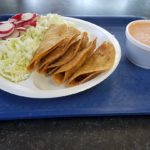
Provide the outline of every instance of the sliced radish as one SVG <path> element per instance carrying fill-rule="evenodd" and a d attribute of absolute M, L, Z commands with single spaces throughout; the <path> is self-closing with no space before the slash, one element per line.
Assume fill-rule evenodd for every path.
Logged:
<path fill-rule="evenodd" d="M 14 30 L 14 25 L 11 23 L 8 22 L 0 24 L 0 34 L 5 34 L 9 33 Z"/>
<path fill-rule="evenodd" d="M 37 23 L 36 21 L 32 21 L 30 22 L 27 23 L 31 26 L 34 26 L 35 27 Z"/>
<path fill-rule="evenodd" d="M 0 34 L 0 38 L 4 38 L 9 36 L 10 35 L 14 32 L 14 29 L 8 33 L 4 34 Z"/>
<path fill-rule="evenodd" d="M 8 36 L 3 38 L 4 39 L 12 38 L 16 38 L 20 36 L 20 32 L 16 30 L 12 33 L 12 34 Z"/>
<path fill-rule="evenodd" d="M 19 20 L 11 18 L 8 20 L 8 21 L 12 23 L 17 22 Z"/>
<path fill-rule="evenodd" d="M 23 21 L 19 21 L 15 23 L 16 27 L 24 27 L 24 22 Z"/>
<path fill-rule="evenodd" d="M 37 23 L 37 18 L 38 20 L 39 15 L 34 13 L 20 13 L 18 14 L 17 14 L 13 16 L 7 21 L 0 22 L 0 40 L 3 39 L 1 40 L 9 38 L 15 38 L 20 36 L 20 33 L 26 31 L 26 28 L 32 26 L 34 26 L 35 27 Z"/>
<path fill-rule="evenodd" d="M 26 28 L 22 27 L 17 27 L 16 30 L 20 31 L 23 32 L 21 31 L 26 31 Z"/>
<path fill-rule="evenodd" d="M 9 21 L 1 21 L 0 24 L 9 23 Z"/>
<path fill-rule="evenodd" d="M 26 28 L 32 26 L 36 26 L 36 21 L 31 21 L 33 20 L 30 21 L 21 23 L 20 25 L 19 23 L 19 27 L 25 27 Z"/>
<path fill-rule="evenodd" d="M 19 13 L 11 17 L 12 19 L 21 20 L 22 14 L 23 13 Z"/>
<path fill-rule="evenodd" d="M 37 20 L 40 16 L 36 14 L 36 17 L 33 18 L 32 21 L 37 21 Z"/>
<path fill-rule="evenodd" d="M 12 23 L 16 24 L 14 25 L 18 27 L 22 27 L 27 26 L 25 27 L 32 26 L 36 26 L 35 20 L 36 22 L 38 18 L 40 16 L 34 13 L 25 13 L 21 15 L 21 19 L 16 21 L 13 20 L 11 21 L 15 21 Z"/>
<path fill-rule="evenodd" d="M 21 26 L 21 25 L 24 21 L 21 20 L 19 21 L 14 22 L 15 25 L 17 26 Z"/>
<path fill-rule="evenodd" d="M 22 13 L 21 20 L 24 21 L 29 21 L 36 17 L 36 14 L 32 13 L 24 13 L 23 15 Z"/>

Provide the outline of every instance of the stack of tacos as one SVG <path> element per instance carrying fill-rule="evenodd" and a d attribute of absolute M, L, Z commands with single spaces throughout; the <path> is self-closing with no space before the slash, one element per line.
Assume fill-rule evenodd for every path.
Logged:
<path fill-rule="evenodd" d="M 113 66 L 115 58 L 115 50 L 113 45 L 109 42 L 105 42 L 101 45 L 96 48 L 96 38 L 90 41 L 87 32 L 81 33 L 78 29 L 69 26 L 65 24 L 59 25 L 51 25 L 47 31 L 30 64 L 28 67 L 28 70 L 31 71 L 35 70 L 40 73 L 44 74 L 47 76 L 51 76 L 55 83 L 59 85 L 64 83 L 67 86 L 73 86 L 78 85 L 90 80 L 98 75 L 103 72 L 107 71 Z"/>

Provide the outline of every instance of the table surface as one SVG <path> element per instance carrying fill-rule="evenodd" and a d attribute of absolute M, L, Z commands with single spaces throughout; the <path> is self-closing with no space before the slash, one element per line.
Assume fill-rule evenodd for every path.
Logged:
<path fill-rule="evenodd" d="M 150 116 L 129 116 L 127 117 L 105 117 L 83 118 L 74 118 L 52 119 L 27 120 L 9 121 L 0 122 L 0 150 L 48 150 L 65 150 L 69 149 L 74 150 L 78 149 L 87 150 L 95 150 L 99 149 L 106 150 L 110 149 L 111 150 L 150 150 Z M 144 16 L 150 19 L 150 0 L 0 0 L 0 14 L 23 12 L 35 12 L 43 14 L 50 13 L 57 13 L 63 15 L 70 15 L 74 16 L 78 15 L 87 16 L 92 15 L 96 16 L 103 15 L 111 16 L 122 15 L 129 15 Z"/>

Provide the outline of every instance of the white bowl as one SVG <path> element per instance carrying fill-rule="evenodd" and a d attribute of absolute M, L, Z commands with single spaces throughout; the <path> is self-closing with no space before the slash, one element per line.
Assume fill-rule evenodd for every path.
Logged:
<path fill-rule="evenodd" d="M 146 69 L 150 69 L 150 46 L 144 44 L 135 39 L 130 33 L 129 31 L 129 27 L 133 24 L 137 22 L 150 22 L 150 20 L 137 20 L 132 22 L 127 25 L 125 33 L 126 33 L 126 44 L 127 48 L 126 53 L 127 58 L 134 64 L 138 66 Z"/>

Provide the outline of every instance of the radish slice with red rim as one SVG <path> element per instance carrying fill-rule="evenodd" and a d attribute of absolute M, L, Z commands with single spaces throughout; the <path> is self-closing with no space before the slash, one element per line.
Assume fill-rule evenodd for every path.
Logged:
<path fill-rule="evenodd" d="M 33 20 L 26 22 L 25 22 L 19 25 L 22 27 L 28 28 L 29 27 L 34 26 L 35 28 L 36 24 L 36 21 L 31 21 Z"/>
<path fill-rule="evenodd" d="M 29 27 L 30 26 L 34 26 L 35 28 L 36 24 L 36 21 L 32 21 L 28 22 Z"/>
<path fill-rule="evenodd" d="M 8 20 L 8 21 L 12 23 L 17 22 L 19 20 L 11 18 Z"/>
<path fill-rule="evenodd" d="M 15 25 L 17 26 L 21 26 L 21 25 L 24 21 L 21 20 L 19 21 L 14 22 Z"/>
<path fill-rule="evenodd" d="M 21 31 L 26 31 L 26 28 L 22 27 L 17 27 L 16 30 Z"/>
<path fill-rule="evenodd" d="M 36 16 L 36 14 L 30 13 L 24 13 L 23 15 L 22 13 L 21 20 L 24 21 L 29 21 L 35 18 Z"/>
<path fill-rule="evenodd" d="M 17 27 L 23 27 L 27 24 L 29 23 L 27 22 L 21 21 L 17 21 L 19 22 L 15 23 Z"/>
<path fill-rule="evenodd" d="M 0 24 L 1 26 L 1 24 L 10 23 L 9 21 L 1 21 Z"/>
<path fill-rule="evenodd" d="M 36 14 L 36 17 L 33 18 L 32 21 L 37 21 L 37 20 L 40 16 Z"/>
<path fill-rule="evenodd" d="M 0 38 L 4 38 L 9 36 L 10 35 L 14 32 L 14 29 L 8 33 L 4 34 L 0 34 Z"/>
<path fill-rule="evenodd" d="M 30 21 L 30 25 L 35 27 L 37 24 L 37 22 L 36 21 L 32 21 L 31 23 Z"/>
<path fill-rule="evenodd" d="M 0 22 L 0 38 L 5 39 L 10 38 L 14 38 L 19 37 L 20 33 L 26 31 L 26 28 L 29 27 L 33 26 L 35 27 L 37 23 L 37 18 L 38 20 L 39 15 L 35 13 L 19 13 L 13 16 L 7 21 Z"/>
<path fill-rule="evenodd" d="M 36 26 L 36 21 L 31 20 L 29 21 L 20 21 L 14 22 L 17 27 L 23 27 Z"/>
<path fill-rule="evenodd" d="M 3 38 L 4 39 L 12 38 L 16 38 L 20 36 L 20 32 L 16 30 L 12 33 L 12 34 L 8 36 Z"/>
<path fill-rule="evenodd" d="M 11 23 L 8 22 L 0 24 L 0 34 L 6 34 L 11 33 L 14 29 L 14 25 Z"/>
<path fill-rule="evenodd" d="M 19 13 L 11 17 L 12 19 L 21 20 L 22 13 Z"/>

